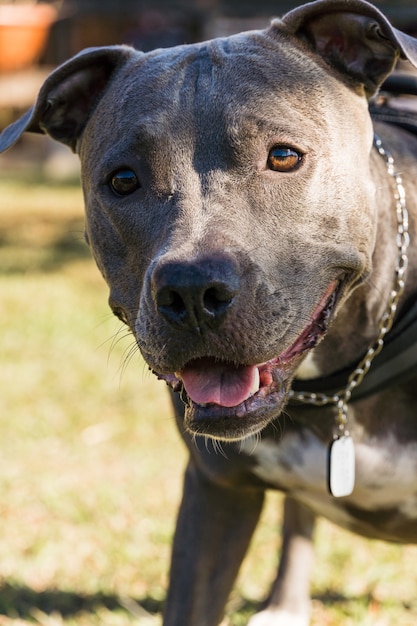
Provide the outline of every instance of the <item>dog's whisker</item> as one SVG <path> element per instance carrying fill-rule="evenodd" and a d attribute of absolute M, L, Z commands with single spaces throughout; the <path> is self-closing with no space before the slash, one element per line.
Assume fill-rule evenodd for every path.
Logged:
<path fill-rule="evenodd" d="M 126 333 L 121 335 L 113 341 L 108 353 L 108 363 L 114 350 L 116 349 L 117 345 L 132 337 L 130 333 Z M 122 362 L 130 352 L 137 345 L 133 341 L 130 345 L 124 348 L 123 353 L 121 358 Z"/>
<path fill-rule="evenodd" d="M 119 369 L 120 376 L 120 380 L 121 380 L 126 371 L 127 368 L 134 356 L 138 354 L 139 350 L 135 341 L 131 346 L 126 349 L 122 357 L 122 360 Z M 148 369 L 144 365 L 144 369 L 148 374 Z"/>
<path fill-rule="evenodd" d="M 217 439 L 211 439 L 212 446 L 214 451 L 216 454 L 220 454 L 222 456 L 226 459 L 228 459 L 228 457 L 224 449 L 221 441 Z"/>
<path fill-rule="evenodd" d="M 209 447 L 210 439 L 208 436 L 203 436 L 205 448 L 208 453 L 210 453 Z"/>
<path fill-rule="evenodd" d="M 261 439 L 261 433 L 257 432 L 238 442 L 239 444 L 239 451 L 238 449 L 239 454 L 245 454 L 251 456 L 253 456 L 256 450 Z"/>
<path fill-rule="evenodd" d="M 286 417 L 290 417 L 286 409 L 284 407 L 284 409 L 281 413 L 279 419 L 273 421 L 271 425 L 272 425 L 273 431 L 277 433 L 278 437 L 278 439 L 282 439 L 284 432 L 284 425 L 285 419 Z"/>

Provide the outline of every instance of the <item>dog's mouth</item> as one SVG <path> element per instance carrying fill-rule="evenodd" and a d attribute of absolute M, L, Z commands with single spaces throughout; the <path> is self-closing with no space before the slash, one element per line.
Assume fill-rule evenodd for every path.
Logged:
<path fill-rule="evenodd" d="M 226 440 L 238 440 L 260 431 L 273 419 L 279 416 L 286 402 L 290 386 L 296 370 L 303 356 L 316 345 L 326 332 L 340 292 L 338 281 L 334 281 L 327 290 L 312 315 L 310 322 L 289 348 L 276 357 L 258 364 L 238 364 L 209 357 L 193 359 L 178 371 L 172 374 L 162 375 L 155 372 L 159 378 L 164 380 L 174 391 L 179 393 L 185 405 L 185 427 L 193 433 Z"/>

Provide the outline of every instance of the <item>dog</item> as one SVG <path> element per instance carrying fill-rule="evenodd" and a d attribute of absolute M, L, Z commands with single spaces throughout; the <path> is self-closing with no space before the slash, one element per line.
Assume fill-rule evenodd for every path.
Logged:
<path fill-rule="evenodd" d="M 86 208 L 86 239 L 110 291 L 109 302 L 114 313 L 130 329 L 148 366 L 172 391 L 178 426 L 190 452 L 175 536 L 164 626 L 216 626 L 222 619 L 226 602 L 260 514 L 266 488 L 286 493 L 281 563 L 266 606 L 250 619 L 250 626 L 307 626 L 310 613 L 309 582 L 313 559 L 312 534 L 317 514 L 370 538 L 407 543 L 417 542 L 416 296 L 417 292 L 417 138 L 407 126 L 407 113 L 394 125 L 384 101 L 372 120 L 369 106 L 377 106 L 379 89 L 401 59 L 417 67 L 417 40 L 395 29 L 378 9 L 363 0 L 318 0 L 292 10 L 265 29 L 144 54 L 124 45 L 85 50 L 55 70 L 42 86 L 35 106 L 0 135 L 1 151 L 13 145 L 24 131 L 46 133 L 80 155 Z"/>

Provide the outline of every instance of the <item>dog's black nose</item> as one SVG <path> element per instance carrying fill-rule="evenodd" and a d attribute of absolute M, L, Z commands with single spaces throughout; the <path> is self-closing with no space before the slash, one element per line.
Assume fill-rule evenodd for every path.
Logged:
<path fill-rule="evenodd" d="M 237 270 L 233 261 L 225 258 L 211 257 L 207 257 L 192 261 L 169 261 L 160 263 L 155 270 L 152 279 L 153 296 L 159 313 L 172 325 L 183 328 L 187 326 L 196 329 L 200 329 L 205 326 L 216 327 L 221 323 L 225 316 L 240 288 L 240 280 Z"/>

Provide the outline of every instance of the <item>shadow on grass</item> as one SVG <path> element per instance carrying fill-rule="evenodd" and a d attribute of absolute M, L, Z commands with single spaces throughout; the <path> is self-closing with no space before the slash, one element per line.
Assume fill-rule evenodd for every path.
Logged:
<path fill-rule="evenodd" d="M 49 589 L 42 591 L 36 591 L 29 588 L 10 584 L 3 584 L 0 588 L 0 615 L 16 616 L 22 619 L 31 619 L 36 611 L 40 611 L 46 615 L 56 613 L 65 618 L 70 618 L 82 613 L 96 613 L 103 609 L 110 611 L 124 610 L 133 614 L 161 614 L 163 609 L 163 601 L 149 597 L 138 600 L 129 598 L 125 599 L 114 594 L 100 593 L 91 595 L 55 589 Z M 236 607 L 237 611 L 248 617 L 263 608 L 258 602 L 241 598 Z M 325 605 L 331 605 L 348 602 L 352 600 L 340 594 L 330 592 L 314 597 Z M 372 600 L 370 595 L 368 601 Z"/>
<path fill-rule="evenodd" d="M 324 607 L 329 609 L 333 607 L 340 609 L 351 607 L 355 605 L 359 605 L 363 607 L 369 607 L 373 605 L 379 605 L 380 601 L 375 598 L 372 593 L 366 593 L 355 596 L 346 595 L 335 590 L 329 589 L 321 593 L 312 594 L 312 600 L 316 601 Z M 242 599 L 238 607 L 239 613 L 244 614 L 247 618 L 259 611 L 266 608 L 267 602 L 258 603 L 251 600 Z M 394 601 L 400 610 L 409 611 L 417 611 L 417 602 L 410 603 L 399 601 Z"/>
<path fill-rule="evenodd" d="M 91 595 L 55 589 L 49 589 L 39 592 L 26 587 L 3 583 L 0 587 L 0 615 L 5 615 L 11 617 L 18 617 L 22 619 L 31 619 L 36 611 L 40 611 L 45 614 L 57 613 L 64 618 L 70 618 L 82 613 L 89 613 L 93 614 L 103 609 L 110 611 L 123 610 L 135 615 L 146 614 L 157 614 L 162 612 L 163 602 L 150 597 L 139 600 L 124 599 L 114 594 L 99 593 Z"/>
<path fill-rule="evenodd" d="M 163 610 L 164 601 L 149 597 L 140 599 L 122 598 L 114 594 L 104 593 L 97 593 L 91 595 L 55 589 L 50 589 L 38 592 L 26 587 L 4 583 L 0 588 L 0 615 L 31 620 L 38 610 L 47 615 L 58 614 L 64 618 L 72 618 L 85 613 L 95 614 L 104 609 L 111 611 L 124 611 L 136 617 L 143 617 L 147 615 L 160 615 Z M 320 602 L 324 607 L 340 606 L 358 603 L 364 606 L 370 606 L 375 600 L 371 593 L 355 597 L 350 597 L 332 590 L 329 590 L 321 594 L 314 594 L 313 599 Z M 231 610 L 238 613 L 246 621 L 251 616 L 264 607 L 257 602 L 241 598 Z M 403 604 L 404 610 L 409 610 L 411 606 Z"/>

